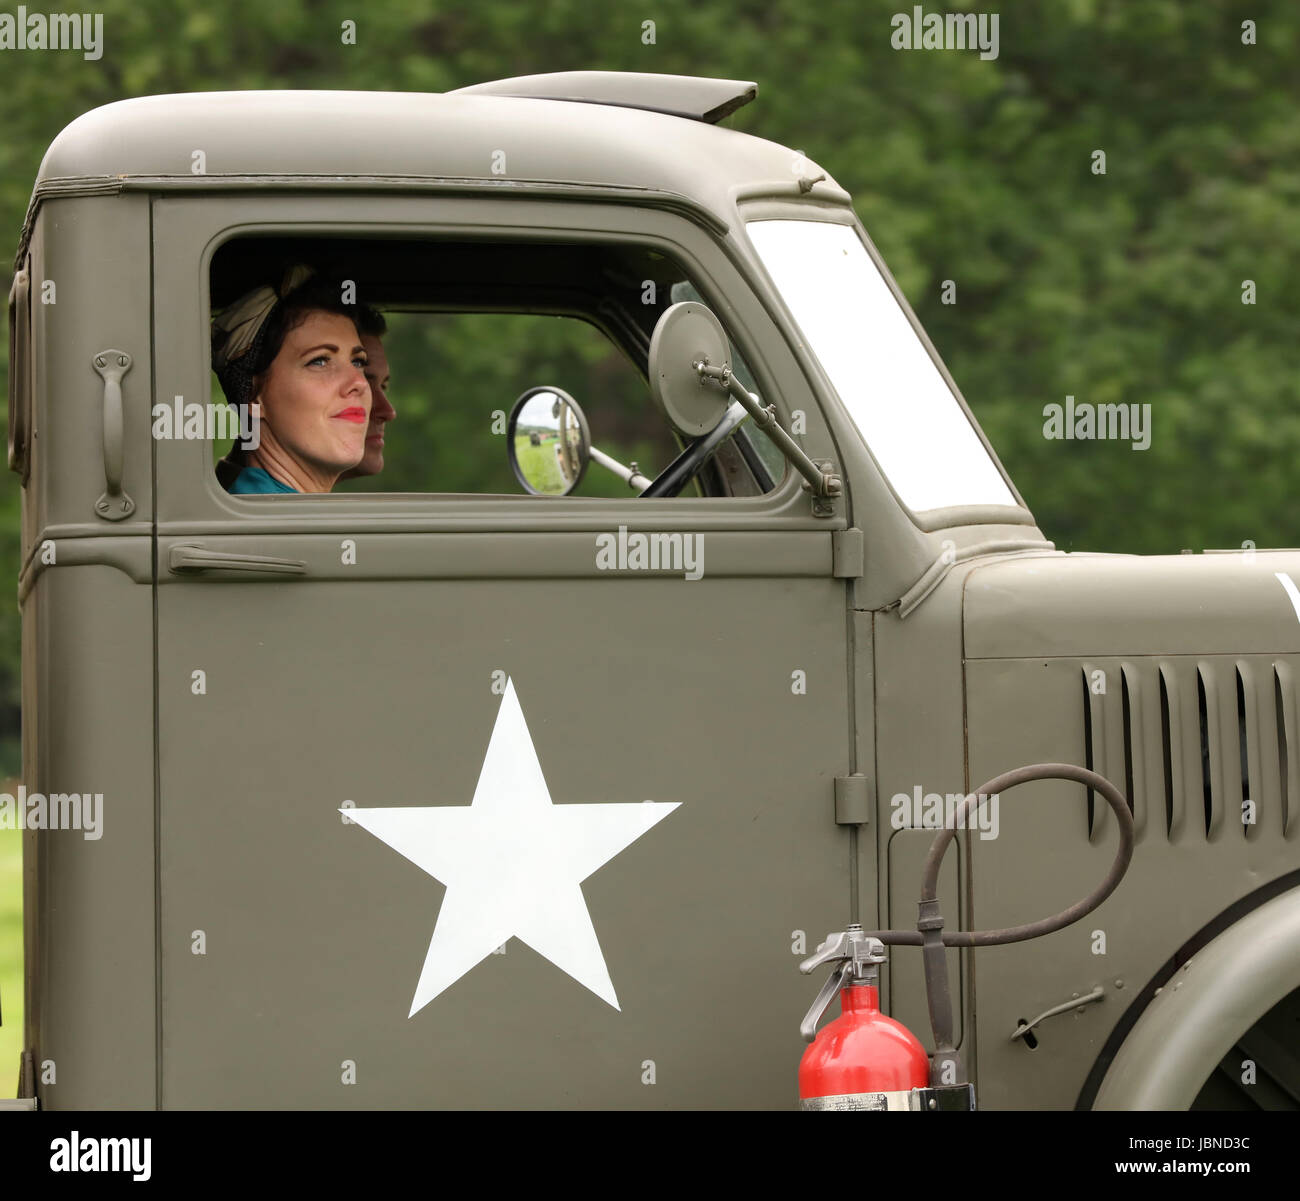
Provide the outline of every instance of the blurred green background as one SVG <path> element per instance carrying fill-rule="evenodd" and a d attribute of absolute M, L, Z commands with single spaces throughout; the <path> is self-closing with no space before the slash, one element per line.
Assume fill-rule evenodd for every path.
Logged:
<path fill-rule="evenodd" d="M 890 16 L 912 5 L 844 0 L 666 0 L 601 8 L 571 0 L 535 4 L 285 0 L 205 4 L 112 0 L 93 9 L 103 14 L 103 58 L 88 62 L 78 53 L 0 51 L 0 221 L 14 246 L 43 149 L 64 125 L 91 108 L 125 97 L 201 89 L 333 88 L 442 91 L 473 82 L 549 70 L 604 69 L 706 75 L 758 81 L 760 97 L 727 124 L 804 151 L 854 194 L 857 209 L 1047 535 L 1065 549 L 1168 553 L 1189 548 L 1300 544 L 1293 480 L 1300 441 L 1300 301 L 1294 272 L 1300 260 L 1300 8 L 1266 0 L 1050 0 L 983 6 L 999 15 L 999 57 L 983 62 L 975 52 L 892 49 Z M 19 1044 L 21 949 L 17 833 L 0 831 L 0 1096 L 12 1088 Z M 1151 403 L 1154 437 L 1145 452 L 1124 443 L 1045 441 L 1042 408 L 1069 395 L 1088 403 Z M 0 777 L 18 774 L 19 617 L 13 604 L 0 609 Z M 17 581 L 20 494 L 9 474 L 0 488 L 0 562 L 9 581 Z M 470 463 L 438 465 L 448 479 L 467 475 Z M 944 280 L 956 283 L 956 304 L 941 303 Z M 1255 281 L 1256 304 L 1241 303 L 1244 280 Z M 356 21 L 356 45 L 342 41 L 343 21 Z M 1243 44 L 1242 21 L 1256 23 L 1256 44 Z M 1095 150 L 1106 152 L 1106 174 L 1091 171 Z M 477 369 L 468 338 L 461 370 Z M 925 12 L 980 10 L 928 3 Z M 403 382 L 392 393 L 400 414 Z"/>

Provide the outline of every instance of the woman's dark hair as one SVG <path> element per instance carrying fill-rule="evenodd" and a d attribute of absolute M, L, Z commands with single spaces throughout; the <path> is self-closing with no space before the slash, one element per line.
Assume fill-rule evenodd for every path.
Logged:
<path fill-rule="evenodd" d="M 360 331 L 360 312 L 357 303 L 344 303 L 341 298 L 345 284 L 341 281 L 317 277 L 312 277 L 281 300 L 272 311 L 263 326 L 249 356 L 252 374 L 259 375 L 268 369 L 282 348 L 286 336 L 304 321 L 310 312 L 323 311 L 348 317 Z"/>
<path fill-rule="evenodd" d="M 281 350 L 286 336 L 316 310 L 347 316 L 362 334 L 365 324 L 373 324 L 372 318 L 383 324 L 383 319 L 369 307 L 342 301 L 345 285 L 341 279 L 313 276 L 278 301 L 262 325 L 249 350 L 238 359 L 214 367 L 229 403 L 237 407 L 248 404 L 255 394 L 255 378 L 267 370 Z M 224 335 L 214 327 L 213 336 L 214 351 Z"/>

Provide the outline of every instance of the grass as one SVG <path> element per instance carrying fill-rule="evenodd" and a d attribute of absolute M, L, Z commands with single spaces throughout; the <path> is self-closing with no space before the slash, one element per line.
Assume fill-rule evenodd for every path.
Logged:
<path fill-rule="evenodd" d="M 0 1028 L 0 1098 L 11 1098 L 16 1095 L 19 1057 L 22 1043 L 23 1023 L 22 855 L 21 848 L 22 830 L 0 829 L 0 1003 L 3 1007 L 3 1024 Z M 14 792 L 16 785 L 12 782 L 0 786 L 0 791 Z"/>
<path fill-rule="evenodd" d="M 516 458 L 524 475 L 540 490 L 548 494 L 559 494 L 564 491 L 565 483 L 561 475 L 555 454 L 556 444 L 554 440 L 544 442 L 539 446 L 531 446 L 527 435 L 516 435 Z"/>

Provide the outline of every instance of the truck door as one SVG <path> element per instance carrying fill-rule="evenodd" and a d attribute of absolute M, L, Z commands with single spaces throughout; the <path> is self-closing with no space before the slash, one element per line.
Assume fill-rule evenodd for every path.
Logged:
<path fill-rule="evenodd" d="M 835 577 L 831 537 L 845 517 L 817 518 L 795 472 L 754 495 L 525 497 L 512 487 L 240 497 L 226 494 L 213 476 L 211 439 L 157 440 L 161 1104 L 168 1107 L 786 1107 L 795 1094 L 799 1020 L 817 987 L 796 966 L 849 913 L 849 833 L 834 823 L 834 779 L 853 769 L 845 581 Z M 783 339 L 709 232 L 670 212 L 566 202 L 321 194 L 161 198 L 155 202 L 156 402 L 222 402 L 208 365 L 209 271 L 220 244 L 233 238 L 366 239 L 452 247 L 488 237 L 511 240 L 524 264 L 534 243 L 643 248 L 682 264 L 785 419 L 802 410 L 813 457 L 838 458 L 812 395 Z M 499 397 L 445 396 L 421 426 L 413 377 L 425 361 L 396 342 L 416 318 L 392 304 L 392 445 L 426 435 L 445 414 L 447 437 L 491 436 L 492 423 L 526 387 L 567 381 L 533 374 Z M 483 275 L 473 285 L 442 278 L 436 307 L 443 313 L 492 307 Z M 507 338 L 488 349 L 427 338 L 430 364 L 480 353 L 487 373 L 511 357 Z M 614 302 L 586 319 L 618 328 Z M 419 307 L 421 279 L 409 279 L 405 307 Z M 590 411 L 596 446 L 614 434 Z"/>

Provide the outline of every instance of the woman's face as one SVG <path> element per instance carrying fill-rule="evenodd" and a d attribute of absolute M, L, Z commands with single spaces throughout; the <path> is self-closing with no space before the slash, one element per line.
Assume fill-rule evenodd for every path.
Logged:
<path fill-rule="evenodd" d="M 280 351 L 261 378 L 256 399 L 261 403 L 263 445 L 274 454 L 280 453 L 313 477 L 336 476 L 356 465 L 364 454 L 371 402 L 370 388 L 364 373 L 367 359 L 352 319 L 342 315 L 314 309 L 287 333 Z"/>

